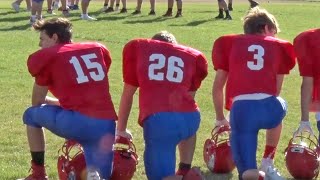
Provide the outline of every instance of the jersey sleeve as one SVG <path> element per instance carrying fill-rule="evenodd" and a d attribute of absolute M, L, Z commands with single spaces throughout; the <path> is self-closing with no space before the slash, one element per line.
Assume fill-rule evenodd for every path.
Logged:
<path fill-rule="evenodd" d="M 289 71 L 294 67 L 296 62 L 296 58 L 293 46 L 290 42 L 281 42 L 282 50 L 282 60 L 280 64 L 279 71 L 278 69 L 278 74 L 289 74 Z"/>
<path fill-rule="evenodd" d="M 201 54 L 197 56 L 196 63 L 196 72 L 194 77 L 193 80 L 192 84 L 190 88 L 190 91 L 196 91 L 200 86 L 202 81 L 204 80 L 208 73 L 208 64 L 206 59 L 204 55 L 202 54 Z"/>
<path fill-rule="evenodd" d="M 101 49 L 102 53 L 104 59 L 103 60 L 106 66 L 107 70 L 106 74 L 107 72 L 108 74 L 111 64 L 112 60 L 110 52 L 103 44 L 100 44 Z"/>
<path fill-rule="evenodd" d="M 215 70 L 221 69 L 228 72 L 229 70 L 228 55 L 229 55 L 228 51 L 230 50 L 230 47 L 226 47 L 228 46 L 227 41 L 229 38 L 226 39 L 226 37 L 219 37 L 214 43 L 212 53 L 212 61 L 214 69 Z"/>
<path fill-rule="evenodd" d="M 312 54 L 309 50 L 310 46 L 308 45 L 308 41 L 304 34 L 299 34 L 294 40 L 294 49 L 296 53 L 298 63 L 299 67 L 299 71 L 301 76 L 305 76 L 312 77 L 314 73 L 313 70 L 313 61 Z"/>
<path fill-rule="evenodd" d="M 44 50 L 40 50 L 30 55 L 27 61 L 28 70 L 29 72 L 35 79 L 36 84 L 40 85 L 41 86 L 48 86 L 50 83 L 50 72 L 49 74 L 50 68 L 50 59 L 52 56 L 48 54 L 48 52 Z"/>
<path fill-rule="evenodd" d="M 128 84 L 138 87 L 139 85 L 137 75 L 137 57 L 136 53 L 137 49 L 136 46 L 136 42 L 138 41 L 134 40 L 126 44 L 123 50 L 123 73 L 123 81 Z"/>

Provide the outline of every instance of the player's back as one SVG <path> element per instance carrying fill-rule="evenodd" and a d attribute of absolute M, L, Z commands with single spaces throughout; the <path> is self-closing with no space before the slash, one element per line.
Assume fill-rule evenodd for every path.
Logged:
<path fill-rule="evenodd" d="M 43 66 L 39 71 L 45 80 L 44 85 L 48 85 L 49 89 L 54 96 L 58 98 L 62 107 L 80 112 L 86 115 L 98 118 L 111 119 L 115 119 L 115 113 L 109 90 L 108 78 L 107 75 L 111 60 L 109 53 L 102 44 L 94 43 L 71 43 L 69 44 L 63 44 L 54 46 L 50 48 L 43 49 L 30 56 L 28 63 L 29 69 L 35 71 L 31 69 L 39 69 L 39 65 L 34 65 L 40 61 L 41 61 L 40 65 Z"/>
<path fill-rule="evenodd" d="M 273 95 L 277 95 L 277 74 L 288 74 L 290 69 L 292 69 L 295 65 L 293 49 L 292 45 L 288 42 L 270 36 L 252 35 L 232 35 L 228 36 L 224 36 L 218 39 L 215 43 L 213 51 L 213 64 L 222 64 L 221 66 L 228 72 L 227 95 L 230 98 L 243 94 L 260 93 L 265 93 Z"/>
<path fill-rule="evenodd" d="M 320 29 L 310 29 L 310 30 L 300 33 L 294 40 L 294 46 L 297 57 L 298 63 L 299 61 L 299 66 L 300 74 L 303 76 L 311 76 L 320 78 L 320 72 L 318 68 L 320 67 Z"/>
<path fill-rule="evenodd" d="M 200 82 L 196 82 L 197 77 L 202 73 L 206 75 L 206 67 L 202 69 L 199 68 L 200 64 L 206 65 L 206 61 L 202 53 L 194 49 L 184 46 L 155 40 L 139 39 L 129 43 L 124 50 L 124 59 L 130 56 L 134 56 L 135 65 L 136 71 L 137 86 L 139 86 L 140 96 L 139 100 L 142 111 L 141 118 L 143 118 L 153 112 L 166 112 L 170 111 L 183 112 L 196 110 L 197 106 L 193 98 L 189 92 L 197 89 L 203 77 L 199 77 Z M 129 57 L 126 61 L 132 61 Z M 126 75 L 124 75 L 125 79 L 126 82 Z"/>

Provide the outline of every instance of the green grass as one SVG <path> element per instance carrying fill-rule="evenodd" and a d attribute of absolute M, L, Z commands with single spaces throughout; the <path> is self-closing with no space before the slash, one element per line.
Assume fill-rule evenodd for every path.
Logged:
<path fill-rule="evenodd" d="M 161 30 L 167 30 L 175 34 L 178 41 L 183 44 L 191 46 L 204 52 L 209 62 L 209 74 L 197 94 L 196 99 L 201 109 L 202 121 L 198 134 L 198 138 L 194 161 L 194 165 L 200 166 L 209 179 L 237 179 L 237 172 L 224 176 L 212 175 L 207 169 L 202 159 L 203 143 L 209 137 L 215 118 L 211 97 L 211 88 L 214 75 L 211 60 L 211 53 L 213 41 L 218 37 L 225 34 L 242 32 L 242 24 L 241 19 L 248 8 L 247 2 L 239 4 L 235 1 L 232 21 L 217 21 L 212 18 L 217 15 L 217 4 L 214 0 L 210 3 L 184 3 L 183 18 L 164 18 L 160 16 L 166 11 L 166 2 L 158 3 L 156 8 L 157 16 L 148 16 L 149 4 L 146 0 L 143 6 L 142 14 L 137 16 L 131 16 L 135 6 L 134 2 L 128 3 L 129 13 L 124 15 L 116 13 L 108 14 L 101 14 L 97 11 L 102 7 L 102 2 L 91 1 L 90 14 L 97 17 L 98 21 L 94 22 L 80 21 L 79 16 L 79 11 L 73 12 L 70 18 L 74 25 L 74 41 L 98 41 L 106 45 L 111 52 L 113 61 L 109 76 L 112 96 L 116 108 L 118 108 L 122 86 L 121 63 L 121 54 L 123 46 L 131 39 L 141 37 L 147 38 Z M 33 80 L 26 69 L 26 60 L 29 54 L 39 49 L 38 44 L 38 34 L 31 29 L 29 24 L 29 12 L 14 13 L 10 6 L 11 0 L 1 0 L 0 5 L 0 98 L 0 120 L 1 124 L 0 139 L 0 180 L 10 180 L 27 175 L 30 167 L 30 156 L 24 126 L 21 119 L 24 111 L 31 103 L 31 91 Z M 319 2 L 307 3 L 309 2 L 271 3 L 262 0 L 262 7 L 266 8 L 275 15 L 279 22 L 282 31 L 278 37 L 292 41 L 299 32 L 311 28 L 320 27 L 320 22 L 318 17 L 320 6 Z M 283 131 L 276 157 L 276 165 L 285 177 L 290 178 L 285 166 L 283 152 L 290 138 L 300 119 L 299 100 L 300 79 L 297 67 L 291 73 L 285 80 L 281 96 L 287 100 L 289 107 L 289 112 L 284 121 Z M 133 130 L 134 140 L 140 159 L 137 171 L 133 179 L 138 180 L 146 179 L 143 164 L 143 153 L 144 145 L 142 135 L 142 129 L 137 124 L 138 109 L 136 96 L 130 119 L 129 129 Z M 48 174 L 51 179 L 57 179 L 56 165 L 58 150 L 62 144 L 63 140 L 47 131 L 47 143 L 46 161 Z M 259 144 L 257 156 L 259 164 L 265 143 L 265 131 L 261 131 L 259 138 Z"/>

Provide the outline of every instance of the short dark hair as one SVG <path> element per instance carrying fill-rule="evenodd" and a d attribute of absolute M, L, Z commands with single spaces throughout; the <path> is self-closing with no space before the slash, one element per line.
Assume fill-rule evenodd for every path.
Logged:
<path fill-rule="evenodd" d="M 68 19 L 64 18 L 53 18 L 51 19 L 45 20 L 41 20 L 37 21 L 33 24 L 33 28 L 37 31 L 44 31 L 50 38 L 54 35 L 52 34 L 57 34 L 59 42 L 60 43 L 66 43 L 71 42 L 72 34 L 72 25 L 70 21 Z"/>

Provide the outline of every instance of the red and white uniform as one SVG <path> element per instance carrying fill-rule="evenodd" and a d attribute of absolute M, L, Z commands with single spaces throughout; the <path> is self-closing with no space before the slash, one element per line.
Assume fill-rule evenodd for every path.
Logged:
<path fill-rule="evenodd" d="M 240 34 L 238 35 L 228 35 L 218 38 L 214 43 L 212 54 L 213 65 L 215 70 L 221 69 L 228 72 L 228 78 L 226 86 L 226 109 L 230 110 L 232 105 L 233 98 L 239 95 L 257 93 L 263 93 L 272 95 L 276 95 L 277 91 L 277 74 L 289 74 L 289 71 L 295 66 L 295 58 L 294 49 L 291 43 L 286 41 L 269 36 L 253 35 L 246 35 Z"/>
<path fill-rule="evenodd" d="M 48 86 L 51 93 L 57 98 L 64 109 L 76 111 L 93 118 L 108 119 L 117 119 L 114 107 L 109 92 L 108 76 L 107 75 L 111 62 L 110 54 L 106 47 L 98 43 L 71 43 L 67 44 L 59 44 L 49 48 L 42 49 L 30 55 L 27 63 L 30 74 L 35 77 L 36 83 L 41 86 Z"/>
<path fill-rule="evenodd" d="M 206 59 L 202 53 L 196 50 L 186 46 L 163 42 L 162 41 L 146 39 L 137 39 L 129 42 L 125 47 L 123 51 L 123 76 L 124 82 L 131 85 L 139 88 L 140 97 L 139 100 L 140 111 L 139 118 L 139 124 L 142 125 L 144 119 L 152 114 L 160 112 L 191 112 L 196 111 L 198 107 L 192 96 L 188 93 L 191 91 L 195 91 L 200 87 L 201 81 L 207 76 L 207 63 Z"/>
<path fill-rule="evenodd" d="M 313 111 L 320 111 L 320 29 L 313 29 L 300 33 L 294 40 L 294 47 L 297 57 L 299 67 L 300 75 L 302 76 L 309 77 L 313 77 L 314 82 L 313 89 L 313 94 L 312 99 L 313 103 L 311 107 L 312 112 Z"/>

